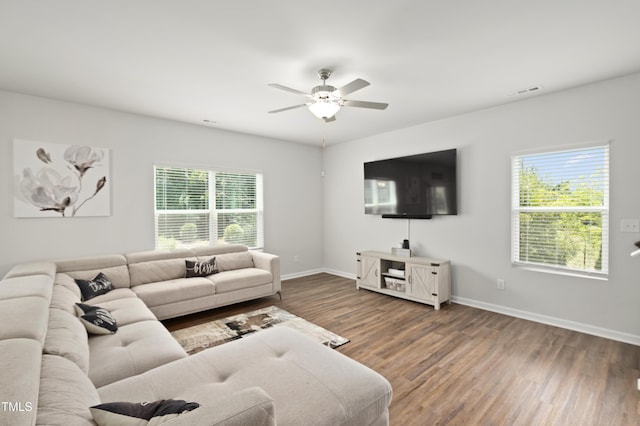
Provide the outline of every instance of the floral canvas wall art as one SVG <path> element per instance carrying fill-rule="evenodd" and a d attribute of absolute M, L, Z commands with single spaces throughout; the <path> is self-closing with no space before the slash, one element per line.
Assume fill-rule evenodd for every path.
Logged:
<path fill-rule="evenodd" d="M 71 145 L 31 141 L 15 139 L 13 144 L 14 154 L 14 217 L 59 217 L 110 216 L 110 166 L 108 149 L 79 145 Z"/>

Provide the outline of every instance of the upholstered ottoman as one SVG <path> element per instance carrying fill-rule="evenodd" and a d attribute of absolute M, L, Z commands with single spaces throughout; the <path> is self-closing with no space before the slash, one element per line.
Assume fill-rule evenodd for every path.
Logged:
<path fill-rule="evenodd" d="M 206 350 L 191 356 L 100 388 L 98 392 L 102 402 L 119 401 L 149 401 L 171 398 L 197 402 L 208 411 L 215 412 L 215 406 L 235 393 L 241 399 L 245 389 L 259 387 L 274 401 L 275 421 L 278 425 L 388 425 L 388 409 L 392 396 L 391 386 L 384 377 L 365 366 L 286 327 L 274 327 L 245 338 Z"/>

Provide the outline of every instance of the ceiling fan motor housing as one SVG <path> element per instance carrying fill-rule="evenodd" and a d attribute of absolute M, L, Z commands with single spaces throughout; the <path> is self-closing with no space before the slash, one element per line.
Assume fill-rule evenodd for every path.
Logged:
<path fill-rule="evenodd" d="M 311 92 L 312 98 L 317 100 L 321 99 L 326 100 L 336 100 L 336 101 L 340 99 L 339 93 L 337 93 L 337 89 L 335 87 L 328 85 L 320 85 L 313 88 Z"/>

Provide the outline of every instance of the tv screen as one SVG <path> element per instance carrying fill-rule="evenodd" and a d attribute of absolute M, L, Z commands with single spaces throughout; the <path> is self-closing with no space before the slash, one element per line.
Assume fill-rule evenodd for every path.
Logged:
<path fill-rule="evenodd" d="M 392 218 L 429 218 L 433 215 L 457 215 L 457 190 L 456 175 L 457 153 L 456 149 L 447 150 L 369 162 L 364 163 L 365 214 L 372 214 Z"/>

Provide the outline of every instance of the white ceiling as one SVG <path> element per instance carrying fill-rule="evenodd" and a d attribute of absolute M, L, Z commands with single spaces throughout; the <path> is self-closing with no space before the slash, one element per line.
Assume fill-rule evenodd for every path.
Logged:
<path fill-rule="evenodd" d="M 58 99 L 263 136 L 319 145 L 324 137 L 327 144 L 348 141 L 520 99 L 507 94 L 534 86 L 543 86 L 542 94 L 640 71 L 640 0 L 440 0 L 348 1 L 326 0 L 314 3 L 300 0 L 112 0 L 98 1 L 76 0 L 0 0 L 0 89 Z M 360 77 L 372 84 L 347 98 L 390 103 L 385 111 L 343 107 L 332 124 L 316 119 L 305 107 L 272 115 L 267 111 L 305 102 L 304 98 L 266 86 L 275 82 L 307 92 L 319 82 L 316 70 L 326 67 L 335 70 L 328 83 L 338 87 Z"/>

